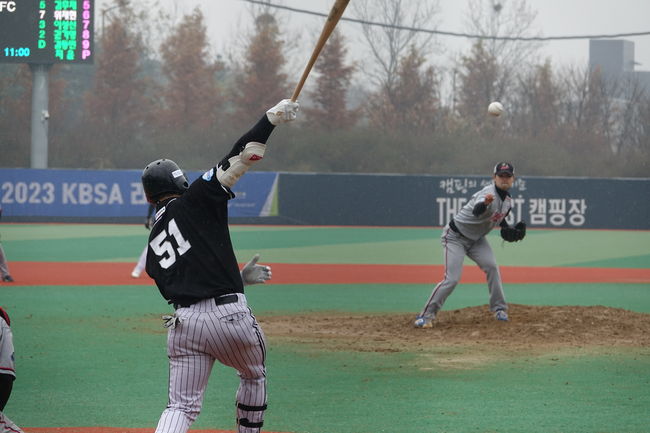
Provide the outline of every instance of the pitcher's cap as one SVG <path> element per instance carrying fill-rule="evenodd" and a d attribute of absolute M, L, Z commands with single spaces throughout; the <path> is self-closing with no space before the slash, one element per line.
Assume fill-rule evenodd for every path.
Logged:
<path fill-rule="evenodd" d="M 511 163 L 507 162 L 500 162 L 495 165 L 494 170 L 494 174 L 496 175 L 504 173 L 507 173 L 511 175 L 514 175 L 514 167 Z"/>

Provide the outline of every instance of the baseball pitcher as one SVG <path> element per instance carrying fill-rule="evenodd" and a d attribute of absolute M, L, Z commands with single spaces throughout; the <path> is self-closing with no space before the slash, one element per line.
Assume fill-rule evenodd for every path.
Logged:
<path fill-rule="evenodd" d="M 512 199 L 508 191 L 512 187 L 515 178 L 513 165 L 507 162 L 500 162 L 494 166 L 492 183 L 474 194 L 467 204 L 453 217 L 443 230 L 441 238 L 445 263 L 444 279 L 436 285 L 423 310 L 416 318 L 414 324 L 415 328 L 431 328 L 437 313 L 460 280 L 463 262 L 466 255 L 474 261 L 486 275 L 489 289 L 489 305 L 497 320 L 508 321 L 507 307 L 500 274 L 493 252 L 485 236 L 495 227 L 500 225 L 502 238 L 506 241 L 511 242 L 522 240 L 526 233 L 526 224 L 522 221 L 511 228 L 505 220 L 512 208 Z"/>
<path fill-rule="evenodd" d="M 261 429 L 267 404 L 265 359 L 266 355 L 265 337 L 246 300 L 243 286 L 264 282 L 271 278 L 271 268 L 257 264 L 258 254 L 239 271 L 228 228 L 228 200 L 235 197 L 232 188 L 248 169 L 263 158 L 267 141 L 275 126 L 296 119 L 298 104 L 287 99 L 274 106 L 246 133 L 235 144 L 225 158 L 190 185 L 182 170 L 171 160 L 161 159 L 148 164 L 142 173 L 142 182 L 148 201 L 156 205 L 155 220 L 150 232 L 145 271 L 155 280 L 161 294 L 175 308 L 175 314 L 162 317 L 168 330 L 169 382 L 169 400 L 157 426 L 156 433 L 185 433 L 200 412 L 205 389 L 215 360 L 236 370 L 241 380 L 236 395 L 236 421 L 239 433 L 259 433 Z"/>

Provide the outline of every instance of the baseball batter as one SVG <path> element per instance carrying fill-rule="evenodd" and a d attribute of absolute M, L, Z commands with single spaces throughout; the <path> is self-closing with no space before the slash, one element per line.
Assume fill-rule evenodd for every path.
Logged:
<path fill-rule="evenodd" d="M 147 200 L 156 205 L 155 221 L 151 230 L 147 255 L 146 271 L 155 281 L 161 294 L 176 309 L 173 315 L 163 317 L 168 328 L 168 352 L 170 367 L 168 404 L 157 425 L 156 433 L 185 433 L 200 412 L 205 389 L 215 360 L 237 370 L 240 382 L 236 395 L 236 421 L 239 433 L 259 433 L 261 429 L 267 404 L 265 359 L 266 347 L 264 334 L 246 301 L 244 285 L 262 283 L 271 278 L 270 267 L 257 265 L 258 254 L 239 271 L 228 228 L 228 200 L 234 198 L 232 188 L 249 167 L 263 158 L 267 141 L 275 126 L 296 119 L 298 104 L 289 100 L 283 100 L 271 109 L 246 133 L 238 140 L 225 158 L 190 185 L 182 171 L 173 161 L 165 159 L 152 162 L 143 170 L 142 181 Z"/>
<path fill-rule="evenodd" d="M 0 433 L 22 433 L 22 430 L 15 425 L 3 412 L 5 406 L 8 401 L 12 391 L 13 383 L 16 377 L 15 373 L 14 356 L 13 336 L 10 326 L 10 318 L 6 311 L 0 306 Z"/>
<path fill-rule="evenodd" d="M 524 221 L 517 223 L 514 228 L 509 226 L 506 219 L 512 208 L 512 200 L 508 190 L 512 187 L 515 178 L 513 164 L 506 162 L 499 162 L 493 169 L 493 183 L 474 194 L 469 201 L 450 221 L 443 230 L 441 238 L 444 252 L 445 266 L 444 279 L 436 285 L 423 310 L 413 323 L 416 328 L 431 328 L 437 313 L 460 280 L 463 262 L 466 255 L 474 261 L 486 275 L 489 289 L 489 305 L 497 320 L 508 321 L 507 307 L 499 271 L 493 252 L 485 236 L 498 224 L 501 228 L 501 235 L 504 240 L 511 242 L 522 240 L 525 235 L 526 227 Z"/>

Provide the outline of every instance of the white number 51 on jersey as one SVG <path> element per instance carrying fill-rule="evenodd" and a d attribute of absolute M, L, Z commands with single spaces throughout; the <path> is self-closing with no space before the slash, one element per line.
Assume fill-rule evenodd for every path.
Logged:
<path fill-rule="evenodd" d="M 149 243 L 156 256 L 161 257 L 159 261 L 160 266 L 165 270 L 175 263 L 177 256 L 181 256 L 191 248 L 190 242 L 185 239 L 181 233 L 174 219 L 171 219 L 168 224 L 167 231 L 163 230 Z M 175 240 L 178 247 L 176 251 L 172 243 L 168 238 L 172 236 Z"/>

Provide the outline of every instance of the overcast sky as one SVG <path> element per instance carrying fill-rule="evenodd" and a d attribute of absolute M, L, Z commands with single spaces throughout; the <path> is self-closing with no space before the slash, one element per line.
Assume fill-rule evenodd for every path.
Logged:
<path fill-rule="evenodd" d="M 527 4 L 537 13 L 535 29 L 545 36 L 609 34 L 650 31 L 650 0 L 528 0 Z M 212 47 L 217 52 L 223 52 L 229 46 L 236 45 L 241 38 L 241 29 L 250 29 L 252 25 L 250 13 L 251 4 L 242 0 L 157 0 L 174 14 L 180 16 L 191 11 L 195 6 L 199 6 L 205 15 Z M 588 40 L 546 42 L 541 51 L 543 57 L 550 58 L 554 65 L 586 65 L 588 61 L 589 44 Z M 313 39 L 320 31 L 324 18 L 278 10 L 293 35 L 301 35 L 305 41 L 306 61 L 310 53 Z M 464 24 L 467 11 L 467 0 L 439 0 L 440 9 L 438 30 L 466 32 Z M 635 61 L 641 64 L 636 66 L 636 70 L 650 70 L 650 36 L 627 38 L 635 43 Z M 296 8 L 328 13 L 334 0 L 271 0 L 276 3 Z M 440 36 L 438 42 L 446 48 L 447 56 L 459 51 L 468 52 L 470 39 Z M 340 27 L 350 42 L 360 44 L 359 24 L 341 22 Z M 109 0 L 96 0 L 97 16 Z M 355 17 L 351 5 L 356 0 L 352 0 L 344 16 Z"/>

